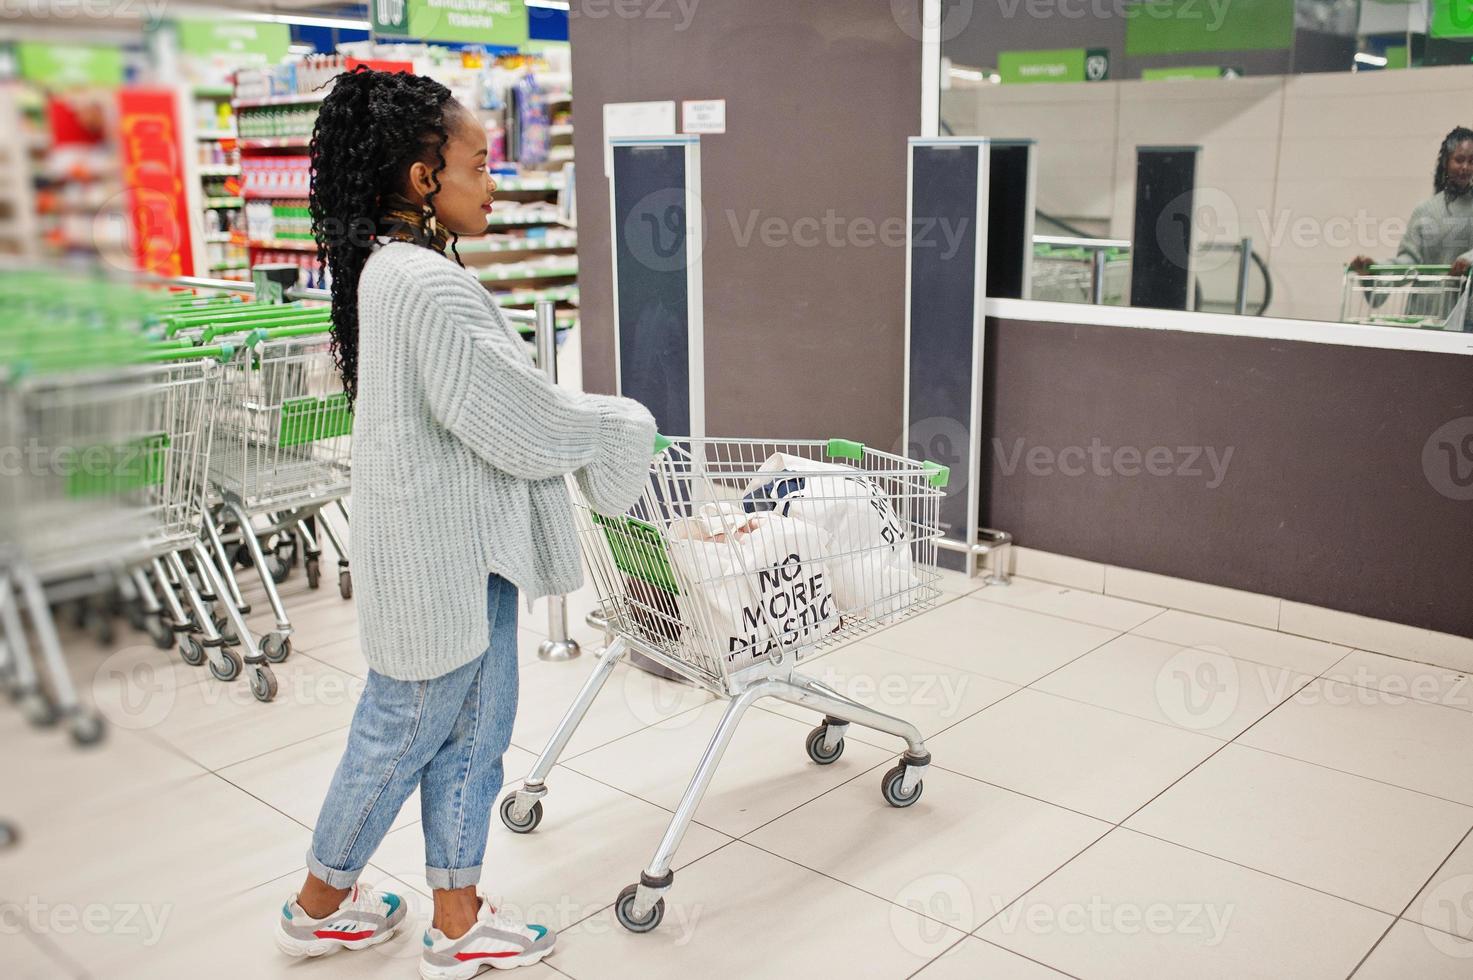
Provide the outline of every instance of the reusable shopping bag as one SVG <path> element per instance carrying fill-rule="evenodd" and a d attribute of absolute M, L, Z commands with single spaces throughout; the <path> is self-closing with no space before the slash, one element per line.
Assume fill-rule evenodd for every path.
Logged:
<path fill-rule="evenodd" d="M 779 453 L 770 456 L 758 471 L 775 475 L 754 480 L 746 488 L 742 506 L 750 513 L 770 512 L 816 525 L 828 534 L 826 559 L 834 592 L 843 613 L 885 622 L 908 604 L 908 593 L 920 584 L 912 570 L 912 558 L 904 524 L 897 516 L 883 487 L 853 467 Z"/>
<path fill-rule="evenodd" d="M 679 597 L 688 627 L 710 632 L 722 651 L 730 673 L 763 661 L 775 652 L 810 643 L 833 631 L 840 624 L 838 607 L 822 557 L 826 545 L 824 532 L 812 524 L 779 515 L 747 515 L 735 504 L 703 505 L 700 516 L 674 521 L 669 532 L 671 558 L 686 584 Z"/>

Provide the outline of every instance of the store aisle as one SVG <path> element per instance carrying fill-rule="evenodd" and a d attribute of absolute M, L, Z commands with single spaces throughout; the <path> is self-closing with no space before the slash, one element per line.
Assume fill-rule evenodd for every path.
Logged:
<path fill-rule="evenodd" d="M 638 937 L 615 925 L 609 903 L 646 863 L 722 706 L 707 696 L 621 666 L 552 778 L 540 830 L 517 838 L 493 820 L 485 890 L 564 934 L 556 954 L 518 976 L 541 978 L 856 976 L 870 978 L 1409 977 L 1468 977 L 1473 966 L 1473 686 L 1462 675 L 1303 638 L 1027 580 L 981 590 L 954 578 L 937 610 L 810 662 L 811 674 L 918 723 L 935 757 L 921 802 L 906 811 L 887 807 L 877 789 L 898 748 L 883 737 L 851 728 L 843 758 L 820 769 L 802 751 L 812 719 L 785 705 L 749 713 L 681 850 L 662 928 Z M 0 812 L 22 825 L 24 844 L 0 855 L 0 956 L 8 976 L 412 978 L 428 908 L 417 797 L 409 802 L 365 877 L 409 899 L 410 925 L 385 947 L 298 964 L 285 959 L 270 941 L 275 907 L 300 878 L 310 830 L 364 679 L 352 610 L 331 588 L 311 595 L 298 575 L 284 587 L 298 624 L 297 653 L 280 670 L 280 700 L 266 706 L 147 645 L 104 648 L 72 636 L 73 670 L 114 723 L 107 746 L 90 754 L 23 730 L 14 712 L 0 712 Z M 544 618 L 522 611 L 522 707 L 506 769 L 511 777 L 525 771 L 595 659 L 548 665 L 535 658 Z M 588 597 L 573 597 L 577 625 Z"/>

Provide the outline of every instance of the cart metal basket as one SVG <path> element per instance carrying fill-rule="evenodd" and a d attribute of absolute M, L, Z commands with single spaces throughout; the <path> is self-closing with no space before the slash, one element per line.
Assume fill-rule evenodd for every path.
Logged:
<path fill-rule="evenodd" d="M 1347 271 L 1343 291 L 1341 317 L 1342 322 L 1402 327 L 1461 331 L 1469 329 L 1468 316 L 1469 276 L 1452 276 L 1448 265 L 1383 265 L 1372 265 L 1365 274 Z"/>
<path fill-rule="evenodd" d="M 949 472 L 938 464 L 916 461 L 843 440 L 778 442 L 724 439 L 660 440 L 642 497 L 628 515 L 600 515 L 575 491 L 575 518 L 583 553 L 614 639 L 519 790 L 503 799 L 500 817 L 513 832 L 530 832 L 541 820 L 546 778 L 612 670 L 632 650 L 730 701 L 650 865 L 615 903 L 616 918 L 631 931 L 646 932 L 661 922 L 675 852 L 747 706 L 767 696 L 814 709 L 823 716 L 805 746 L 814 764 L 829 765 L 842 755 L 844 732 L 852 722 L 904 739 L 907 751 L 882 780 L 883 797 L 898 808 L 919 800 L 929 755 L 915 726 L 855 701 L 794 669 L 814 653 L 888 626 L 933 605 L 939 596 L 935 566 L 940 506 Z"/>

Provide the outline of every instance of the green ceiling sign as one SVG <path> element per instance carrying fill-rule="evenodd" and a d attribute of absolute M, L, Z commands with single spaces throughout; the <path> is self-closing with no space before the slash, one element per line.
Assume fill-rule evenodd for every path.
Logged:
<path fill-rule="evenodd" d="M 210 20 L 183 19 L 176 22 L 180 50 L 186 53 L 208 57 L 217 54 L 224 54 L 241 63 L 276 64 L 286 57 L 291 40 L 289 26 L 285 24 L 232 20 L 228 19 Z"/>
<path fill-rule="evenodd" d="M 49 88 L 116 87 L 122 84 L 124 76 L 123 52 L 116 47 L 19 42 L 15 47 L 21 77 Z"/>
<path fill-rule="evenodd" d="M 1126 54 L 1133 56 L 1215 51 L 1260 50 L 1285 50 L 1292 46 L 1294 27 L 1294 0 L 1140 0 L 1127 7 Z"/>
<path fill-rule="evenodd" d="M 1433 0 L 1434 5 L 1430 29 L 1430 35 L 1435 38 L 1462 39 L 1473 37 L 1473 0 Z"/>
<path fill-rule="evenodd" d="M 1002 84 L 1099 81 L 1109 79 L 1109 58 L 1107 49 L 1089 49 L 1077 48 L 1028 51 L 1007 51 L 999 53 L 998 71 Z"/>
<path fill-rule="evenodd" d="M 495 46 L 518 47 L 528 40 L 527 13 L 524 0 L 369 0 L 373 29 L 376 34 L 434 41 L 473 43 Z"/>

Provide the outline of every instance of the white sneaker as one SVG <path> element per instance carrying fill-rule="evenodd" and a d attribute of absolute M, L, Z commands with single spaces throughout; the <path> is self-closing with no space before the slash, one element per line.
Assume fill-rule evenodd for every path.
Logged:
<path fill-rule="evenodd" d="M 483 897 L 476 924 L 460 938 L 452 940 L 433 927 L 425 932 L 419 975 L 426 980 L 468 980 L 486 968 L 508 969 L 537 963 L 554 949 L 556 934 L 545 926 L 522 923 L 519 918 L 494 907 Z"/>
<path fill-rule="evenodd" d="M 401 898 L 393 893 L 380 893 L 366 885 L 356 885 L 335 912 L 323 918 L 313 920 L 299 905 L 295 894 L 283 905 L 276 932 L 276 942 L 281 951 L 293 957 L 315 957 L 333 953 L 340 949 L 361 949 L 376 945 L 390 939 L 405 916 L 406 908 Z"/>

